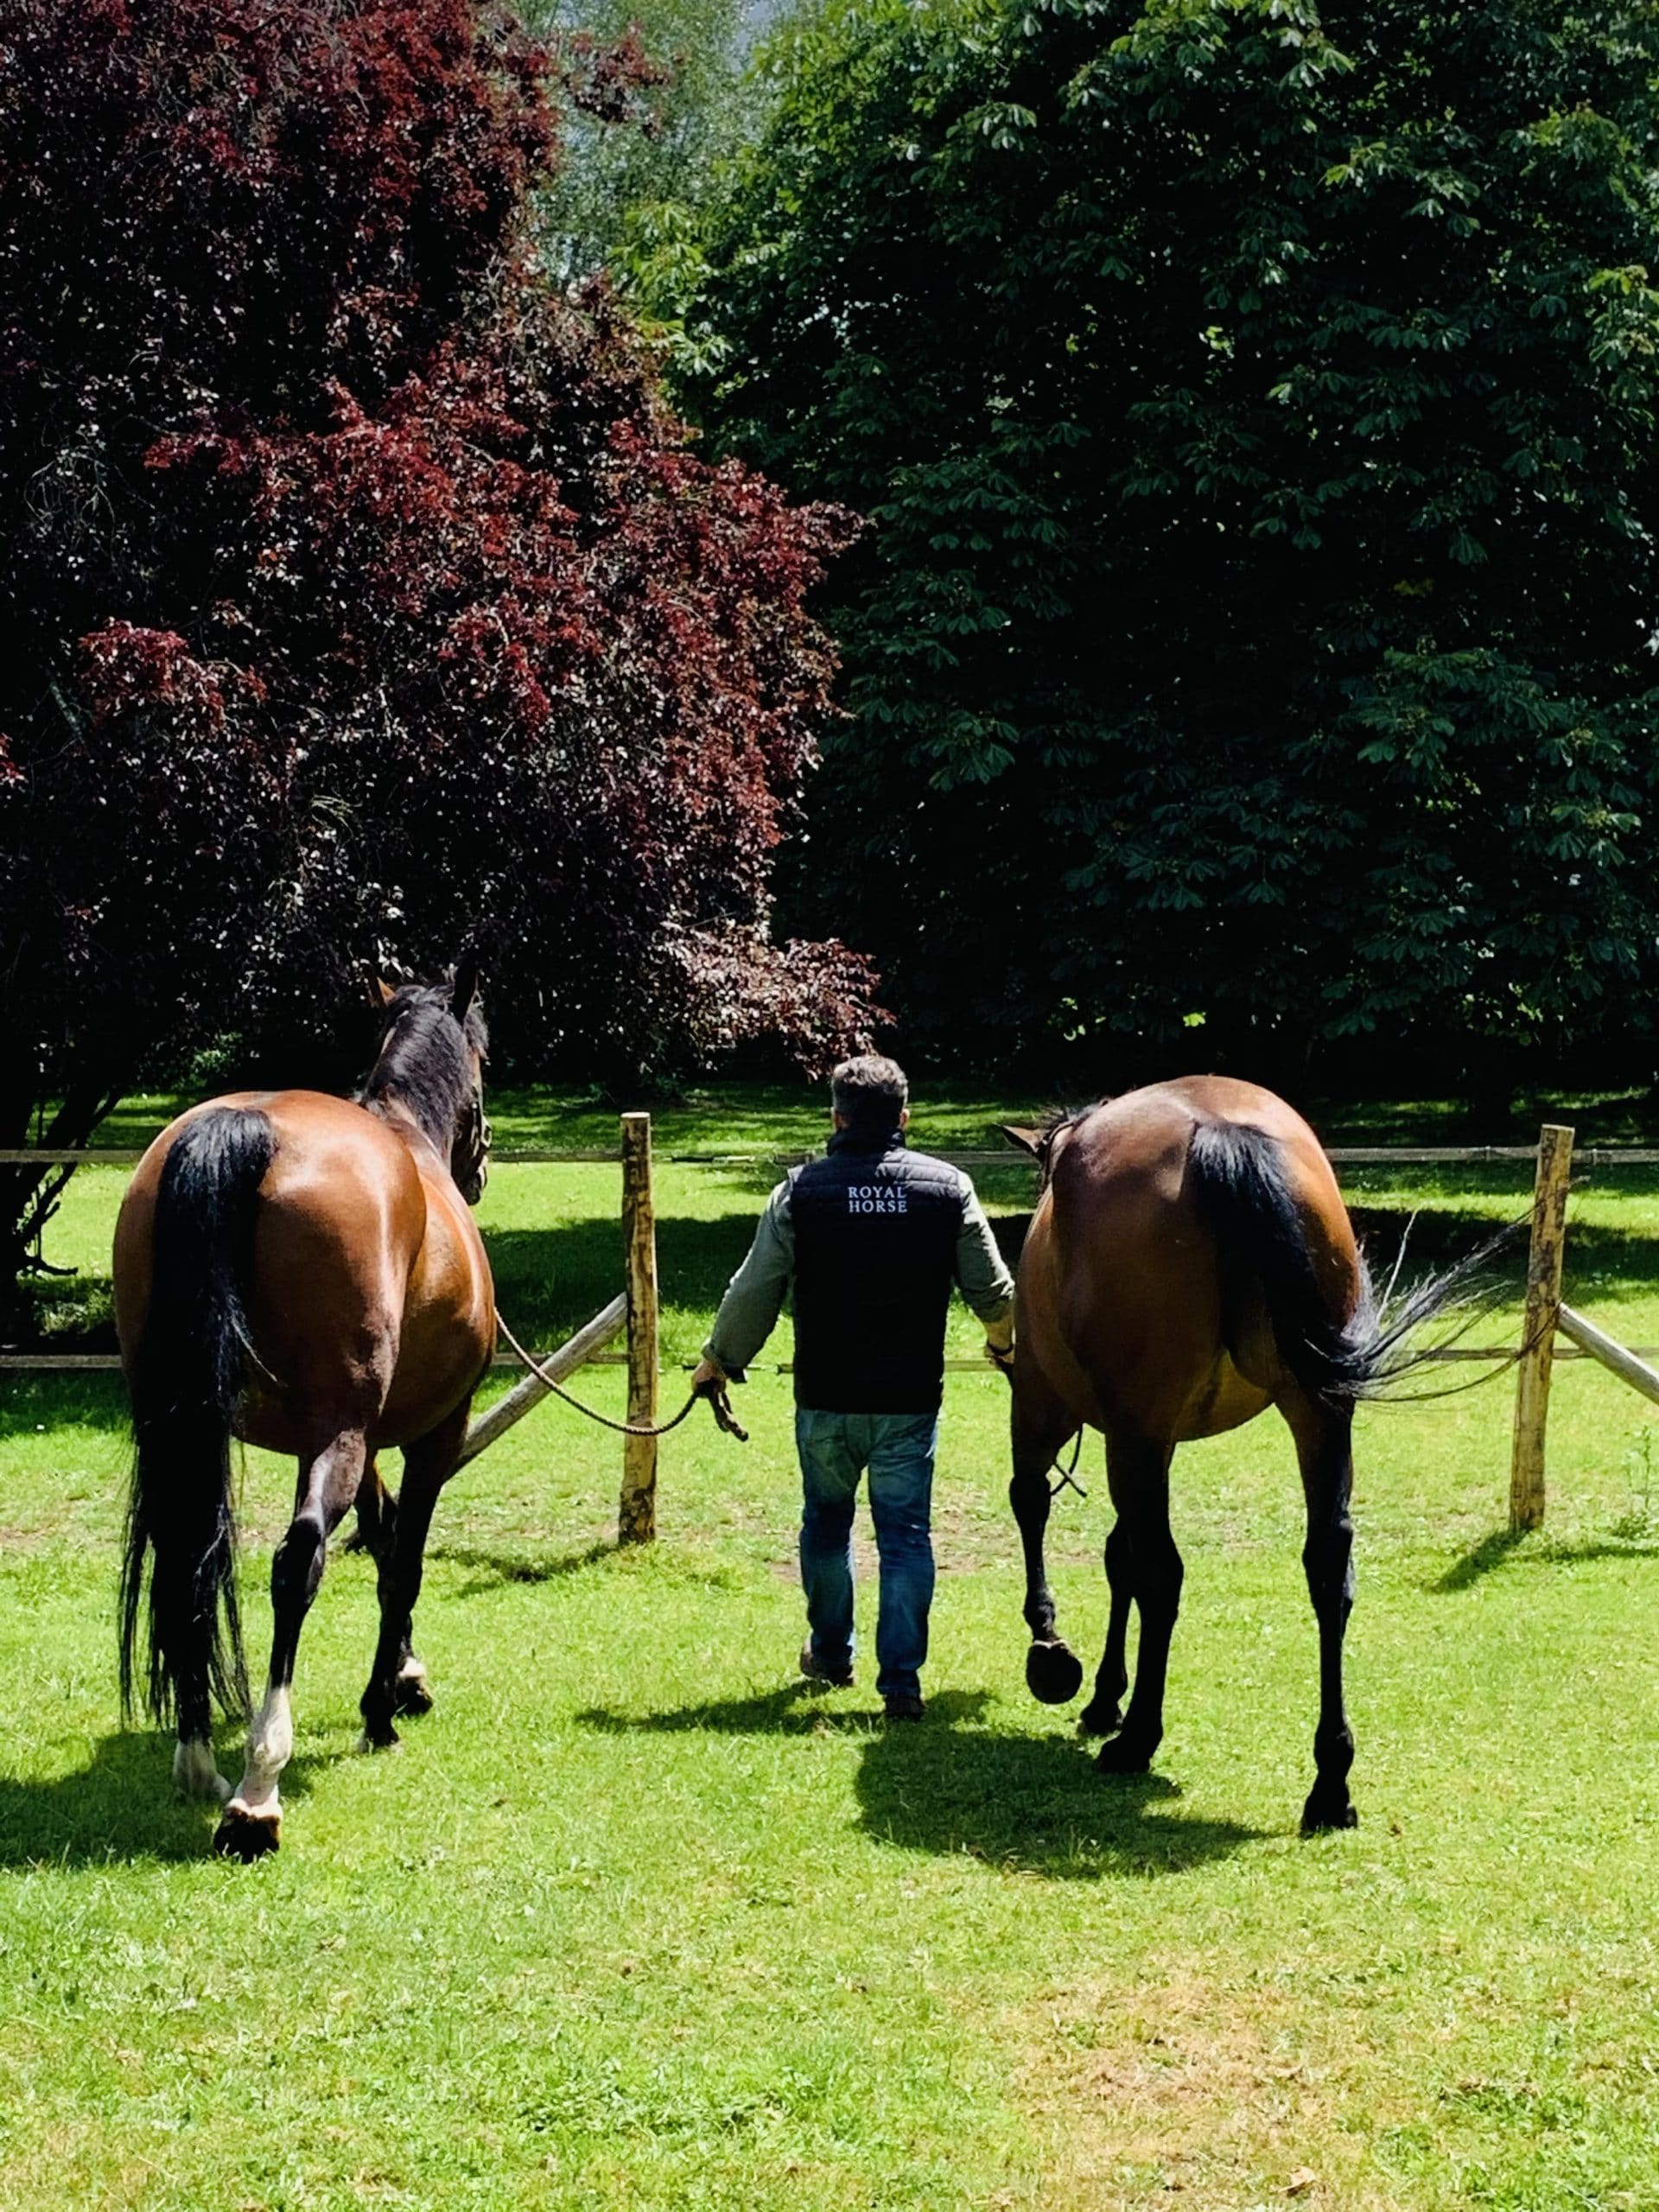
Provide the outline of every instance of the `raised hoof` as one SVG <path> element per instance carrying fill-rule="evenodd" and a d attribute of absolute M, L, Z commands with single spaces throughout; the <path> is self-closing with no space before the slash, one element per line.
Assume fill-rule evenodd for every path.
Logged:
<path fill-rule="evenodd" d="M 1086 1737 L 1109 1737 L 1116 1734 L 1122 1726 L 1121 1708 L 1117 1701 L 1105 1702 L 1092 1700 L 1083 1710 L 1078 1718 L 1078 1732 Z"/>
<path fill-rule="evenodd" d="M 1357 1827 L 1359 1817 L 1344 1786 L 1336 1791 L 1325 1790 L 1317 1783 L 1305 1804 L 1301 1822 L 1301 1831 L 1306 1835 Z"/>
<path fill-rule="evenodd" d="M 394 1688 L 393 1712 L 399 1716 L 419 1716 L 433 1710 L 435 1700 L 423 1670 L 399 1675 Z"/>
<path fill-rule="evenodd" d="M 1096 1756 L 1096 1769 L 1105 1774 L 1128 1776 L 1145 1774 L 1149 1769 L 1154 1747 L 1120 1734 L 1103 1745 Z"/>
<path fill-rule="evenodd" d="M 213 1848 L 214 1854 L 232 1858 L 246 1865 L 277 1851 L 280 1845 L 282 1813 L 258 1814 L 232 1803 L 227 1806 L 213 1840 Z"/>
<path fill-rule="evenodd" d="M 1083 1665 L 1076 1655 L 1062 1639 L 1033 1642 L 1027 1652 L 1026 1675 L 1028 1689 L 1035 1700 L 1048 1705 L 1068 1703 L 1079 1691 L 1083 1679 Z"/>

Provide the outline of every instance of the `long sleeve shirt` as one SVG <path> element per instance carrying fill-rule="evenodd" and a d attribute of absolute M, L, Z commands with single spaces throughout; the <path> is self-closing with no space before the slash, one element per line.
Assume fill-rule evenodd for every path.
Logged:
<path fill-rule="evenodd" d="M 886 1156 L 858 1149 L 833 1159 L 844 1138 L 831 1145 L 831 1158 L 789 1177 L 772 1192 L 747 1254 L 727 1289 L 704 1351 L 726 1374 L 738 1380 L 771 1334 L 797 1273 L 799 1255 L 795 1212 L 798 1178 L 826 1169 L 836 1216 L 887 1215 L 912 1211 L 903 1193 L 932 1198 L 959 1209 L 950 1254 L 950 1274 L 969 1307 L 988 1328 L 1005 1319 L 1013 1307 L 1014 1285 L 970 1181 L 959 1171 L 903 1149 L 895 1136 Z M 868 1286 L 870 1302 L 879 1306 L 883 1292 L 882 1249 L 872 1240 Z M 858 1297 L 856 1219 L 850 1230 L 853 1296 Z M 823 1176 L 810 1184 L 817 1197 Z M 846 1280 L 846 1257 L 837 1255 Z M 849 1378 L 847 1388 L 856 1390 L 856 1378 Z"/>

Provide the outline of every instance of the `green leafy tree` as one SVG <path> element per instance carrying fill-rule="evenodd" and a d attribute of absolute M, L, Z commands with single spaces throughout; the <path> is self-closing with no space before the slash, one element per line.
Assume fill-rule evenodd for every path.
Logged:
<path fill-rule="evenodd" d="M 560 168 L 543 194 L 543 245 L 556 270 L 575 279 L 609 268 L 631 290 L 648 270 L 664 291 L 684 289 L 670 272 L 681 243 L 696 234 L 697 212 L 711 192 L 717 168 L 753 129 L 746 74 L 750 0 L 528 0 L 524 16 L 561 54 L 574 97 Z"/>
<path fill-rule="evenodd" d="M 773 117 L 722 213 L 699 311 L 705 372 L 693 401 L 721 439 L 804 493 L 849 504 L 872 525 L 831 581 L 853 713 L 831 745 L 794 875 L 795 919 L 855 915 L 906 1020 L 980 1047 L 1136 1037 L 1161 1052 L 1200 1021 L 1205 1057 L 1274 1065 L 1336 1039 L 1398 1072 L 1400 1052 L 1466 1039 L 1472 1058 L 1648 1027 L 1630 988 L 1652 973 L 1656 913 L 1651 833 L 1659 237 L 1655 188 L 1659 10 L 1525 0 L 1433 9 L 1416 0 L 838 0 L 775 43 Z"/>

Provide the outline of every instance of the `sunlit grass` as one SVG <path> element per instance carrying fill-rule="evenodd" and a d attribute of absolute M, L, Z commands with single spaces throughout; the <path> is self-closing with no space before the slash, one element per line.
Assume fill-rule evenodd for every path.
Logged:
<path fill-rule="evenodd" d="M 162 1742 L 118 1728 L 111 1599 L 124 1452 L 113 1381 L 10 1382 L 0 1420 L 0 2205 L 172 2208 L 701 2206 L 734 2211 L 1264 2205 L 1562 2211 L 1652 2203 L 1659 1848 L 1659 1531 L 1648 1409 L 1599 1370 L 1573 1364 L 1555 1375 L 1548 1528 L 1516 1546 L 1503 1535 L 1510 1395 L 1505 1381 L 1430 1406 L 1367 1412 L 1359 1435 L 1360 1595 L 1349 1647 L 1361 1829 L 1305 1844 L 1296 1834 L 1314 1712 L 1314 1638 L 1300 1570 L 1300 1497 L 1287 1438 L 1272 1418 L 1179 1457 L 1174 1518 L 1188 1568 L 1163 1747 L 1149 1783 L 1103 1783 L 1060 1713 L 1028 1701 L 998 1378 L 952 1376 L 938 1485 L 939 1586 L 925 1726 L 883 1730 L 870 1688 L 817 1695 L 791 1678 L 800 1635 L 788 1381 L 763 1372 L 745 1393 L 746 1449 L 696 1419 L 663 1446 L 659 1546 L 645 1556 L 611 1551 L 620 1446 L 563 1409 L 543 1409 L 459 1478 L 440 1508 L 419 1630 L 440 1704 L 391 1758 L 351 1755 L 374 1627 L 372 1573 L 359 1556 L 334 1559 L 301 1652 L 285 1849 L 253 1871 L 210 1860 L 208 1816 L 171 1798 Z M 502 1168 L 483 1211 L 513 1323 L 547 1341 L 586 1316 L 620 1282 L 616 1170 Z M 670 1357 L 691 1357 L 770 1176 L 663 1166 L 658 1192 Z M 1659 1342 L 1659 1184 L 1600 1173 L 1574 1201 L 1568 1294 L 1630 1341 Z M 1526 1168 L 1355 1177 L 1384 1241 L 1412 1204 L 1446 1249 L 1525 1205 Z M 1082 1648 L 1103 1632 L 1103 1481 L 1084 1465 L 1090 1499 L 1057 1506 L 1052 1548 L 1063 1625 Z M 269 1550 L 288 1511 L 289 1470 L 250 1455 L 245 1602 L 263 1656 Z M 687 1121 L 658 1150 L 790 1150 L 817 1122 L 751 1099 L 741 1117 Z M 59 1262 L 100 1268 L 121 1175 L 78 1177 L 48 1249 Z M 948 1144 L 1003 1115 L 978 1103 L 922 1130 Z M 594 1369 L 579 1389 L 617 1412 L 621 1377 Z"/>

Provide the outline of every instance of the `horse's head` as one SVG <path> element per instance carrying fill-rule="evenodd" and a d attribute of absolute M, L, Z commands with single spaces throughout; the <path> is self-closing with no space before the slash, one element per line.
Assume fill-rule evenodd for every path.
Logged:
<path fill-rule="evenodd" d="M 488 1036 L 481 1006 L 477 961 L 467 954 L 445 980 L 429 984 L 412 982 L 394 986 L 377 978 L 375 990 L 385 1020 L 379 1052 L 364 1095 L 365 1103 L 397 1099 L 412 1112 L 432 1141 L 447 1153 L 451 1176 L 468 1205 L 477 1204 L 486 1184 L 493 1133 L 484 1108 L 483 1071 L 487 1059 Z"/>

